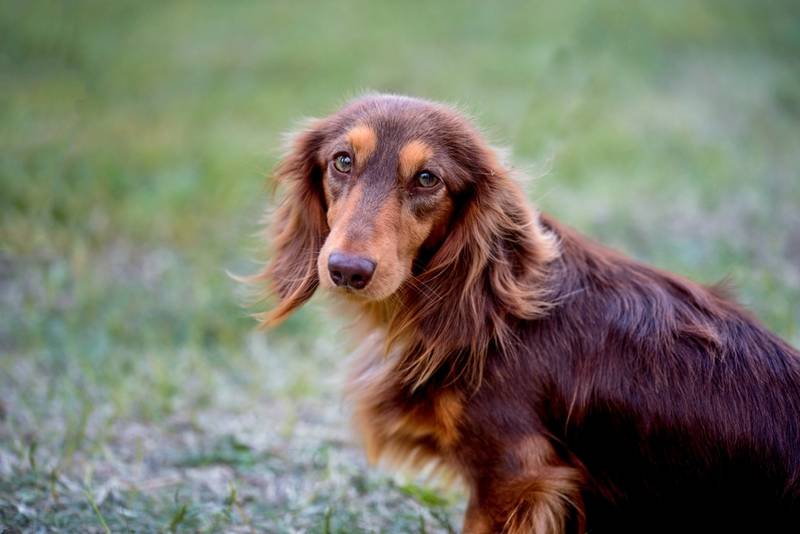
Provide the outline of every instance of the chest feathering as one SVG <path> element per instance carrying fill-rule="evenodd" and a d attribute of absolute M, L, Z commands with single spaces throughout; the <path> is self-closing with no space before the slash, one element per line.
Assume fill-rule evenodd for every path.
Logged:
<path fill-rule="evenodd" d="M 464 411 L 463 394 L 452 388 L 429 388 L 424 391 L 412 391 L 398 380 L 391 357 L 382 357 L 380 352 L 365 349 L 363 345 L 354 358 L 354 363 L 347 385 L 346 395 L 352 404 L 354 423 L 363 440 L 368 460 L 373 464 L 382 460 L 401 467 L 421 468 L 434 463 L 434 469 L 447 471 L 452 466 L 451 455 L 459 440 Z"/>

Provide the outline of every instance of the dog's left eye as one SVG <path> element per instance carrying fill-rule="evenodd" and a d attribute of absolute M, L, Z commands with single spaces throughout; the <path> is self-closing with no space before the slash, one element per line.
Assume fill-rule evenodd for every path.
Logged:
<path fill-rule="evenodd" d="M 343 173 L 349 173 L 352 168 L 352 158 L 348 154 L 344 153 L 340 153 L 334 157 L 333 163 L 335 168 L 339 171 Z"/>
<path fill-rule="evenodd" d="M 440 179 L 429 171 L 423 171 L 418 173 L 416 177 L 416 184 L 423 188 L 430 188 L 436 186 Z"/>

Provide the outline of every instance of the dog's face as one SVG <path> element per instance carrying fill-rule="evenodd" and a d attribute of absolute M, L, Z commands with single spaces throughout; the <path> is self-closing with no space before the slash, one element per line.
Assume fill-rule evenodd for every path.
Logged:
<path fill-rule="evenodd" d="M 396 293 L 404 283 L 415 284 L 414 273 L 438 248 L 445 239 L 455 212 L 472 183 L 483 174 L 493 174 L 494 155 L 471 125 L 447 106 L 405 97 L 376 95 L 357 99 L 330 117 L 314 122 L 299 135 L 277 174 L 293 188 L 287 202 L 301 205 L 288 209 L 284 216 L 298 221 L 277 221 L 285 226 L 286 240 L 306 239 L 305 248 L 277 240 L 284 249 L 284 262 L 303 262 L 317 245 L 315 281 L 322 287 L 364 301 L 381 301 Z"/>
<path fill-rule="evenodd" d="M 435 110 L 416 103 L 402 101 L 388 110 L 380 106 L 345 111 L 340 129 L 326 139 L 318 154 L 322 174 L 321 183 L 327 208 L 326 219 L 330 231 L 318 256 L 317 268 L 320 286 L 367 300 L 382 300 L 396 292 L 412 275 L 412 263 L 422 254 L 437 247 L 444 237 L 453 211 L 457 180 L 450 169 L 458 168 L 440 134 L 442 126 Z"/>

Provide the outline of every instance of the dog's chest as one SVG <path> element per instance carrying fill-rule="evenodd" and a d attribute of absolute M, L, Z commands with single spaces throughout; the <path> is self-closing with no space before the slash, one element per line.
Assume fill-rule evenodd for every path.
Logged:
<path fill-rule="evenodd" d="M 348 383 L 347 395 L 353 404 L 355 424 L 363 439 L 369 461 L 376 462 L 381 459 L 400 464 L 419 467 L 431 462 L 447 463 L 459 440 L 459 429 L 462 424 L 464 405 L 462 395 L 454 389 L 442 388 L 427 388 L 412 393 L 394 378 L 388 361 L 372 361 L 357 366 Z"/>

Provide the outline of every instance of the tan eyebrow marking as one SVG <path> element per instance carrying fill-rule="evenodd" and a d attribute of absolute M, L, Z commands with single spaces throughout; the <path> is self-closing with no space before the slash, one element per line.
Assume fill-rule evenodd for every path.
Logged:
<path fill-rule="evenodd" d="M 346 136 L 355 153 L 357 165 L 362 166 L 368 159 L 375 149 L 377 144 L 377 136 L 374 130 L 368 126 L 361 124 L 351 129 Z"/>
<path fill-rule="evenodd" d="M 427 144 L 420 140 L 412 140 L 401 148 L 399 155 L 399 162 L 401 175 L 407 177 L 420 170 L 423 166 L 433 155 L 433 149 Z"/>

